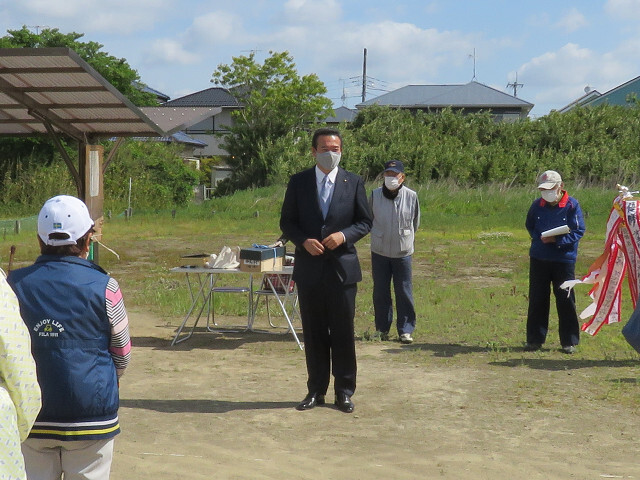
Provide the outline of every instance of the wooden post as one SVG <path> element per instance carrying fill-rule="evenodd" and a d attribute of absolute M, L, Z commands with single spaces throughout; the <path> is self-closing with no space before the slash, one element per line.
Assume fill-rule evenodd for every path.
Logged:
<path fill-rule="evenodd" d="M 95 231 L 94 235 L 98 240 L 102 240 L 102 229 L 104 221 L 103 210 L 104 203 L 103 180 L 103 172 L 102 168 L 104 152 L 104 147 L 101 145 L 90 145 L 82 142 L 79 147 L 79 170 L 83 185 L 83 196 L 82 200 L 86 203 L 90 214 L 95 223 L 94 227 Z M 99 254 L 98 243 L 93 243 L 93 262 L 99 264 Z"/>

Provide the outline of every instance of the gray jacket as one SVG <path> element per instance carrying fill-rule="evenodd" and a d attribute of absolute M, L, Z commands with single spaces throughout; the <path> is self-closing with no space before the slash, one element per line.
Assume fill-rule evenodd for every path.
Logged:
<path fill-rule="evenodd" d="M 371 230 L 371 252 L 393 258 L 405 257 L 413 254 L 415 233 L 420 223 L 420 210 L 417 193 L 403 185 L 396 198 L 392 200 L 384 197 L 381 187 L 374 190 L 371 195 L 369 201 L 373 217 L 373 224 Z"/>

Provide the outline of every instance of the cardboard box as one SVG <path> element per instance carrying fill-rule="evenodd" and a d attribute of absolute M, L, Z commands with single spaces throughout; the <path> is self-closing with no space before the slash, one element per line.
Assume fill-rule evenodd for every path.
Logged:
<path fill-rule="evenodd" d="M 240 264 L 239 269 L 245 272 L 260 272 L 276 270 L 281 270 L 283 266 L 283 261 L 285 253 L 285 247 L 277 247 L 264 249 L 258 248 L 246 248 L 240 250 L 239 260 Z"/>

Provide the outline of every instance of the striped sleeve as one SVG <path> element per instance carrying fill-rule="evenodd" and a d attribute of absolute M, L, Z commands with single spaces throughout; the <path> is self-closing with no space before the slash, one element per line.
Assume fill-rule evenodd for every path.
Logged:
<path fill-rule="evenodd" d="M 109 350 L 115 365 L 118 378 L 123 374 L 129 363 L 131 350 L 131 343 L 129 331 L 129 322 L 122 295 L 118 282 L 114 279 L 110 277 L 106 289 L 106 306 L 107 314 L 111 327 L 111 336 Z"/>

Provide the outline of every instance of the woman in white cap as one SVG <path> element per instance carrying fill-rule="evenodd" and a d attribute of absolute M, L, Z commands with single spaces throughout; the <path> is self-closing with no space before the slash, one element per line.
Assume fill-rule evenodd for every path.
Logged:
<path fill-rule="evenodd" d="M 551 169 L 542 173 L 538 178 L 538 187 L 541 197 L 533 202 L 528 212 L 525 224 L 531 238 L 529 284 L 529 302 L 527 322 L 527 339 L 524 350 L 531 351 L 539 350 L 545 342 L 548 330 L 550 303 L 550 287 L 553 286 L 559 322 L 559 334 L 562 352 L 569 354 L 574 353 L 579 342 L 580 330 L 573 291 L 569 294 L 559 286 L 565 281 L 574 279 L 579 240 L 584 235 L 585 225 L 581 207 L 576 199 L 568 195 L 559 173 Z"/>
<path fill-rule="evenodd" d="M 41 209 L 38 219 L 38 237 L 41 254 L 31 266 L 12 271 L 7 279 L 18 297 L 21 313 L 31 335 L 32 347 L 42 394 L 42 409 L 29 436 L 22 446 L 28 479 L 57 478 L 95 480 L 109 478 L 115 437 L 120 431 L 118 416 L 119 398 L 119 379 L 128 365 L 131 347 L 127 315 L 118 283 L 95 264 L 87 260 L 94 224 L 84 203 L 75 197 L 61 195 L 48 200 Z"/>

